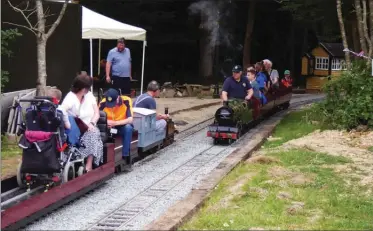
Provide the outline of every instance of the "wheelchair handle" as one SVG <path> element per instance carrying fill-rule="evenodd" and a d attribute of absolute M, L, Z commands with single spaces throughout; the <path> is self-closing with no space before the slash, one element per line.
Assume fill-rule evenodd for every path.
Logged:
<path fill-rule="evenodd" d="M 54 106 L 56 105 L 52 102 L 48 100 L 44 99 L 20 99 L 16 101 L 19 102 L 23 102 L 38 103 L 44 103 L 49 104 Z"/>

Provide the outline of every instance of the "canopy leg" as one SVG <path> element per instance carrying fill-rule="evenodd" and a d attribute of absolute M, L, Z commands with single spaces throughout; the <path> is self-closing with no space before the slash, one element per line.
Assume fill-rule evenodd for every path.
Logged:
<path fill-rule="evenodd" d="M 90 38 L 90 76 L 93 77 L 93 51 L 92 38 Z M 91 89 L 92 94 L 93 92 L 93 84 L 92 83 Z M 93 81 L 91 82 L 93 83 Z"/>
<path fill-rule="evenodd" d="M 142 64 L 142 70 L 141 81 L 141 85 L 140 94 L 144 93 L 143 92 L 143 85 L 144 73 L 145 57 L 145 53 L 146 41 L 143 41 L 143 49 Z"/>

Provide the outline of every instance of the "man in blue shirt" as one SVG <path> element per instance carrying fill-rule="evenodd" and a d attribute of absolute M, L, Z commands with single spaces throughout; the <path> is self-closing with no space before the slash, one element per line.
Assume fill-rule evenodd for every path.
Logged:
<path fill-rule="evenodd" d="M 122 94 L 126 95 L 130 95 L 130 85 L 132 78 L 132 71 L 131 56 L 130 49 L 125 47 L 126 40 L 124 38 L 120 38 L 117 43 L 117 47 L 110 50 L 108 54 L 106 66 L 106 80 L 109 84 L 112 79 L 112 86 L 117 89 L 121 89 Z M 111 78 L 109 77 L 111 72 Z"/>
<path fill-rule="evenodd" d="M 147 92 L 137 97 L 133 104 L 133 107 L 146 108 L 152 110 L 156 110 L 156 102 L 154 98 L 159 96 L 160 92 L 160 88 L 159 84 L 155 81 L 151 81 L 148 85 L 147 88 Z M 169 118 L 169 116 L 167 115 L 161 114 L 157 114 L 156 128 L 157 132 L 164 130 L 167 124 L 165 120 Z"/>
<path fill-rule="evenodd" d="M 242 67 L 238 65 L 237 65 L 235 66 L 234 66 L 232 71 L 233 73 L 231 77 L 226 78 L 223 85 L 222 92 L 222 97 L 223 101 L 227 101 L 229 97 L 229 99 L 233 98 L 245 100 L 249 101 L 253 95 L 253 90 L 251 85 L 249 81 L 246 77 L 242 77 Z"/>

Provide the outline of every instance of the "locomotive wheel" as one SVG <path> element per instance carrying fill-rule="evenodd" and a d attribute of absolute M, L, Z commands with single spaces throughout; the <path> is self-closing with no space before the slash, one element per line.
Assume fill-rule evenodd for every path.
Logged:
<path fill-rule="evenodd" d="M 25 173 L 24 175 L 21 171 L 22 161 L 21 161 L 18 166 L 17 169 L 17 183 L 19 187 L 23 187 L 25 186 L 24 182 L 25 178 Z"/>
<path fill-rule="evenodd" d="M 75 178 L 75 169 L 73 164 L 69 162 L 70 163 L 66 163 L 66 164 L 63 171 L 63 177 L 62 182 L 65 183 L 69 181 L 70 181 Z"/>

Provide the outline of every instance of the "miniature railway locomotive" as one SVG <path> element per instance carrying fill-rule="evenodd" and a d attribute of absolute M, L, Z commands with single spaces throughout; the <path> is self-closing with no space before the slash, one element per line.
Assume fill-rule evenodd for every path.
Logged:
<path fill-rule="evenodd" d="M 281 82 L 279 88 L 275 89 L 271 89 L 271 91 L 266 94 L 267 99 L 267 103 L 259 107 L 252 107 L 252 102 L 242 102 L 241 105 L 237 106 L 237 101 L 230 100 L 224 103 L 223 106 L 218 109 L 215 114 L 215 118 L 213 124 L 209 125 L 208 129 L 207 136 L 213 138 L 215 145 L 222 141 L 227 141 L 230 143 L 238 139 L 251 127 L 258 123 L 262 119 L 281 109 L 286 109 L 289 107 L 292 94 L 292 87 L 285 87 Z M 246 112 L 238 114 L 238 108 Z M 244 117 L 244 119 L 236 117 Z"/>

